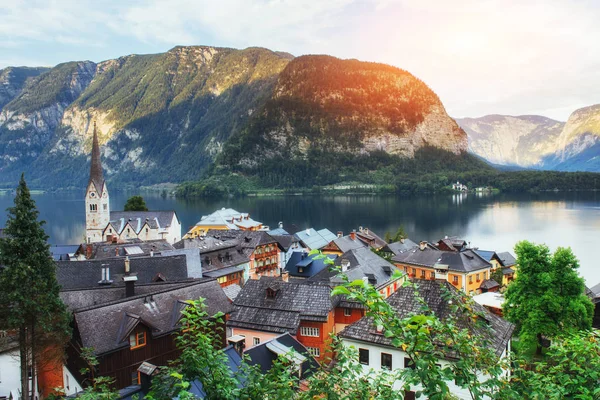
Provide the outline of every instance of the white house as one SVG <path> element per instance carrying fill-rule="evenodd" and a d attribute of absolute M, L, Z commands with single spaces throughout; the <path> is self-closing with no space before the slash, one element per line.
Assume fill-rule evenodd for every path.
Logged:
<path fill-rule="evenodd" d="M 362 319 L 346 327 L 339 335 L 342 339 L 344 346 L 356 348 L 359 354 L 359 361 L 363 366 L 366 375 L 372 370 L 389 369 L 393 370 L 411 368 L 411 362 L 404 351 L 400 348 L 392 346 L 391 339 L 385 337 L 382 330 L 374 325 L 373 318 L 363 317 Z M 482 315 L 489 326 L 490 330 L 486 332 L 476 328 L 470 323 L 470 319 L 460 320 L 461 328 L 472 329 L 474 335 L 485 334 L 495 354 L 501 358 L 505 357 L 510 350 L 511 337 L 515 326 L 475 303 L 473 306 L 474 310 Z M 420 280 L 418 283 L 420 296 L 424 298 L 430 309 L 440 318 L 452 313 L 451 306 L 442 296 L 445 290 L 459 294 L 458 290 L 446 281 L 438 280 Z M 387 300 L 400 316 L 404 317 L 414 314 L 419 314 L 421 305 L 416 301 L 414 290 L 410 287 L 403 287 L 390 296 Z M 451 382 L 447 382 L 452 393 L 462 399 L 471 399 L 469 392 Z M 457 360 L 456 355 L 448 354 L 445 358 L 439 360 L 439 365 L 444 366 Z M 479 378 L 483 380 L 486 376 L 482 373 Z M 410 389 L 416 391 L 418 386 Z"/>

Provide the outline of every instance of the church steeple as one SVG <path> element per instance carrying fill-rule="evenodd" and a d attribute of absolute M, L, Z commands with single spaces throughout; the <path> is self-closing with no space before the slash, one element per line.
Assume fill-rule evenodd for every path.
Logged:
<path fill-rule="evenodd" d="M 96 122 L 94 120 L 93 138 L 92 153 L 91 158 L 90 179 L 90 183 L 93 182 L 97 191 L 101 194 L 103 190 L 104 185 L 104 181 L 98 141 L 96 126 Z"/>

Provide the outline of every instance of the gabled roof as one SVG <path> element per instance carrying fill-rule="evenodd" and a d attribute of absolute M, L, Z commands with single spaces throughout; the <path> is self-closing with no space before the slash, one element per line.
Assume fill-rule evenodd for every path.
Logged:
<path fill-rule="evenodd" d="M 419 245 L 408 238 L 406 238 L 401 241 L 391 243 L 384 247 L 382 251 L 390 252 L 396 255 L 415 248 L 419 246 Z"/>
<path fill-rule="evenodd" d="M 433 268 L 437 264 L 447 265 L 449 270 L 458 272 L 467 273 L 491 267 L 491 264 L 482 258 L 472 250 L 468 249 L 460 252 L 435 250 L 428 248 L 421 250 L 418 247 L 399 254 L 393 257 L 391 261 L 404 264 Z"/>
<path fill-rule="evenodd" d="M 494 288 L 498 288 L 500 286 L 499 283 L 492 279 L 486 279 L 481 283 L 480 288 L 481 289 L 489 290 Z"/>
<path fill-rule="evenodd" d="M 358 239 L 364 241 L 368 245 L 376 249 L 382 248 L 386 246 L 387 242 L 367 227 L 364 228 L 359 226 L 359 230 L 356 232 Z"/>
<path fill-rule="evenodd" d="M 353 241 L 350 235 L 339 237 L 333 240 L 333 243 L 344 253 L 353 249 L 366 248 L 367 244 L 362 241 L 358 239 L 358 233 L 356 237 Z"/>
<path fill-rule="evenodd" d="M 501 262 L 504 267 L 510 267 L 516 265 L 516 260 L 514 256 L 511 253 L 507 252 L 500 252 L 502 253 L 497 253 L 499 258 L 500 258 Z"/>
<path fill-rule="evenodd" d="M 213 238 L 228 243 L 234 241 L 241 247 L 245 249 L 250 249 L 254 250 L 256 247 L 269 244 L 276 244 L 281 248 L 277 240 L 270 235 L 265 231 L 253 231 L 231 230 L 211 230 L 213 229 L 207 231 L 206 238 L 212 237 Z"/>
<path fill-rule="evenodd" d="M 56 261 L 61 260 L 68 260 L 70 259 L 69 255 L 72 254 L 74 255 L 77 251 L 80 245 L 50 245 L 50 251 L 54 260 Z"/>
<path fill-rule="evenodd" d="M 340 267 L 346 259 L 349 263 L 348 270 L 342 273 L 347 276 L 350 281 L 366 278 L 370 279 L 370 283 L 377 287 L 382 286 L 389 282 L 394 272 L 401 269 L 376 254 L 369 248 L 363 247 L 345 252 L 334 261 L 334 265 Z M 322 282 L 328 282 L 332 285 L 337 285 L 343 282 L 343 279 L 339 276 L 338 272 L 330 271 L 329 268 L 325 268 L 319 273 L 309 279 L 309 281 Z"/>
<path fill-rule="evenodd" d="M 153 337 L 165 335 L 178 329 L 178 325 L 181 310 L 186 306 L 185 301 L 204 297 L 208 314 L 212 315 L 218 312 L 228 313 L 232 308 L 220 285 L 215 280 L 203 280 L 194 282 L 179 288 L 169 289 L 149 295 L 139 295 L 110 303 L 82 309 L 74 312 L 74 318 L 84 347 L 92 347 L 96 355 L 102 354 L 129 347 L 128 333 L 140 323 L 148 327 Z"/>
<path fill-rule="evenodd" d="M 295 353 L 301 356 L 298 361 L 302 360 L 301 365 L 301 379 L 307 378 L 315 371 L 319 368 L 318 362 L 311 356 L 306 347 L 287 332 L 267 341 L 266 341 L 246 350 L 244 354 L 249 357 L 248 362 L 249 365 L 259 365 L 262 372 L 267 373 L 271 368 L 273 364 L 278 358 L 280 352 L 279 349 L 285 354 L 290 353 Z M 276 346 L 269 346 L 274 344 Z"/>
<path fill-rule="evenodd" d="M 318 231 L 312 228 L 304 230 L 295 233 L 295 235 L 302 244 L 310 250 L 320 249 L 328 245 L 329 243 L 338 237 L 330 231 L 326 229 L 322 229 Z"/>
<path fill-rule="evenodd" d="M 102 268 L 109 268 L 111 285 L 116 286 L 124 285 L 122 278 L 125 272 L 125 258 L 120 258 L 80 261 L 57 261 L 56 275 L 58 283 L 63 290 L 71 289 L 99 287 L 102 279 Z M 161 256 L 151 257 L 136 257 L 130 259 L 130 271 L 137 274 L 138 284 L 152 283 L 157 274 L 162 274 L 169 282 L 186 280 L 189 278 L 187 260 L 186 255 Z"/>
<path fill-rule="evenodd" d="M 503 353 L 514 329 L 514 325 L 495 315 L 475 302 L 472 306 L 474 311 L 482 315 L 489 324 L 489 331 L 480 326 L 475 326 L 469 317 L 459 318 L 457 324 L 460 329 L 469 329 L 471 334 L 480 336 L 488 340 L 494 351 L 499 356 Z M 468 297 L 446 281 L 436 280 L 419 280 L 418 285 L 418 293 L 425 301 L 430 309 L 439 319 L 444 320 L 450 315 L 456 315 L 444 295 L 444 291 L 451 291 L 459 301 L 465 302 Z M 339 335 L 343 338 L 371 343 L 382 346 L 391 347 L 391 339 L 381 334 L 376 333 L 374 322 L 371 317 L 364 317 L 358 321 L 346 327 Z M 396 292 L 386 299 L 400 318 L 422 314 L 422 306 L 418 300 L 412 287 L 400 287 Z M 447 359 L 456 359 L 457 355 L 449 350 L 446 354 Z"/>
<path fill-rule="evenodd" d="M 269 235 L 275 239 L 283 249 L 283 250 L 287 252 L 293 244 L 298 242 L 298 240 L 295 236 L 287 234 L 281 235 L 272 233 L 270 230 Z"/>
<path fill-rule="evenodd" d="M 252 329 L 271 332 L 288 332 L 295 334 L 301 320 L 319 321 L 323 322 L 327 320 L 329 312 L 334 308 L 334 300 L 330 297 L 331 290 L 328 286 L 313 284 L 302 284 L 283 281 L 268 277 L 263 277 L 259 280 L 249 280 L 244 286 L 234 302 L 234 310 L 228 321 L 228 326 Z M 267 288 L 276 293 L 274 297 L 267 297 Z"/>
<path fill-rule="evenodd" d="M 283 228 L 278 228 L 274 229 L 270 229 L 268 232 L 269 234 L 273 236 L 276 235 L 291 235 Z"/>
<path fill-rule="evenodd" d="M 127 224 L 138 234 L 143 228 L 147 224 L 150 229 L 158 229 L 162 230 L 170 227 L 174 219 L 178 221 L 175 211 L 170 210 L 168 211 L 110 211 L 110 224 L 113 229 L 120 234 L 125 228 Z"/>
<path fill-rule="evenodd" d="M 496 252 L 494 251 L 475 249 L 474 248 L 474 252 L 478 254 L 480 257 L 489 262 L 494 258 L 500 262 L 502 262 L 501 261 Z"/>
<path fill-rule="evenodd" d="M 317 258 L 317 255 L 309 255 L 303 252 L 293 252 L 284 269 L 289 272 L 290 276 L 297 277 L 303 277 L 307 278 L 313 276 L 326 268 L 325 259 Z M 338 257 L 334 255 L 327 255 L 328 258 L 334 260 Z M 300 268 L 302 268 L 302 272 L 300 272 Z"/>
<path fill-rule="evenodd" d="M 258 227 L 262 225 L 262 223 L 254 220 L 250 217 L 248 213 L 242 213 L 230 208 L 223 208 L 205 216 L 202 216 L 201 220 L 196 223 L 196 226 L 226 226 L 228 229 L 237 230 L 241 227 L 248 229 L 254 227 Z"/>

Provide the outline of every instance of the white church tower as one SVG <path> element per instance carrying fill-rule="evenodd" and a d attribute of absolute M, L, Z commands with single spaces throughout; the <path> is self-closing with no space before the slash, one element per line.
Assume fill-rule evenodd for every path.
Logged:
<path fill-rule="evenodd" d="M 86 214 L 86 239 L 87 243 L 99 242 L 103 241 L 102 235 L 103 231 L 109 223 L 110 219 L 110 213 L 109 196 L 106 183 L 103 177 L 102 167 L 100 157 L 100 153 L 96 129 L 96 124 L 94 121 L 93 142 L 91 159 L 90 178 L 87 187 L 85 200 Z"/>

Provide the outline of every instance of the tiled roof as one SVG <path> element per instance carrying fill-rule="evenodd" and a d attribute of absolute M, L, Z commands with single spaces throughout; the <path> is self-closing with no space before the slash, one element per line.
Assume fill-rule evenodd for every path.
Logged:
<path fill-rule="evenodd" d="M 346 259 L 349 263 L 348 270 L 342 273 L 347 276 L 350 281 L 366 278 L 368 278 L 375 287 L 379 287 L 387 283 L 390 279 L 395 270 L 400 270 L 395 265 L 382 258 L 366 247 L 362 247 L 344 253 L 335 260 L 334 265 L 340 267 Z M 335 285 L 339 284 L 343 282 L 342 278 L 338 276 L 337 272 L 331 271 L 327 268 L 308 280 L 310 281 L 325 281 Z"/>
<path fill-rule="evenodd" d="M 404 264 L 433 268 L 437 264 L 448 265 L 448 270 L 467 273 L 490 267 L 491 265 L 472 250 L 468 249 L 460 252 L 435 250 L 428 248 L 422 250 L 416 248 L 399 254 L 393 257 L 392 261 Z"/>
<path fill-rule="evenodd" d="M 479 304 L 473 303 L 473 311 L 482 314 L 489 325 L 490 331 L 473 324 L 470 318 L 459 318 L 457 323 L 459 328 L 471 330 L 471 334 L 480 336 L 489 341 L 496 354 L 500 356 L 505 349 L 514 329 L 514 325 L 493 314 Z M 434 280 L 421 280 L 418 284 L 418 293 L 424 299 L 428 306 L 439 319 L 444 320 L 454 313 L 450 305 L 443 295 L 445 290 L 452 292 L 458 298 L 465 300 L 467 296 L 446 281 Z M 364 317 L 358 321 L 346 327 L 339 335 L 343 338 L 367 342 L 389 347 L 391 346 L 391 339 L 376 333 L 372 317 Z M 410 287 L 401 287 L 386 300 L 393 308 L 400 318 L 422 314 L 422 307 L 416 298 L 414 290 Z M 456 358 L 456 354 L 448 351 L 446 358 Z"/>
<path fill-rule="evenodd" d="M 407 238 L 402 241 L 394 242 L 389 244 L 383 248 L 383 251 L 391 252 L 395 255 L 408 251 L 415 248 L 419 246 L 418 244 Z"/>
<path fill-rule="evenodd" d="M 232 284 L 227 286 L 223 287 L 223 290 L 228 298 L 232 303 L 234 301 L 241 290 L 240 286 L 236 284 Z"/>
<path fill-rule="evenodd" d="M 499 283 L 492 279 L 487 279 L 483 281 L 480 286 L 480 289 L 484 289 L 488 290 L 499 287 L 500 286 Z"/>
<path fill-rule="evenodd" d="M 110 223 L 114 230 L 121 233 L 128 223 L 137 234 L 140 232 L 146 223 L 153 229 L 165 229 L 171 226 L 174 216 L 177 221 L 177 217 L 175 211 L 110 211 Z"/>
<path fill-rule="evenodd" d="M 298 240 L 298 239 L 292 235 L 287 234 L 281 235 L 275 234 L 271 232 L 270 230 L 269 235 L 275 239 L 283 249 L 283 250 L 287 252 L 292 245 L 296 242 L 297 244 Z"/>
<path fill-rule="evenodd" d="M 311 250 L 320 249 L 328 245 L 329 243 L 338 237 L 330 231 L 326 229 L 322 229 L 318 231 L 312 228 L 304 230 L 295 233 L 295 235 L 302 244 L 306 247 Z"/>
<path fill-rule="evenodd" d="M 124 285 L 122 278 L 125 272 L 125 258 L 114 258 L 103 260 L 71 261 L 57 261 L 56 277 L 59 284 L 63 290 L 71 289 L 99 287 L 102 279 L 102 268 L 109 268 L 111 285 L 116 286 Z M 139 284 L 152 283 L 158 274 L 162 274 L 168 282 L 186 280 L 191 277 L 188 276 L 187 260 L 185 255 L 138 257 L 130 259 L 130 271 L 137 274 Z"/>
<path fill-rule="evenodd" d="M 158 254 L 163 251 L 172 250 L 175 248 L 165 240 L 161 239 L 156 240 L 144 241 L 137 239 L 132 239 L 124 242 L 117 243 L 105 242 L 100 242 L 88 244 L 85 243 L 78 246 L 77 253 L 85 256 L 89 259 L 103 259 L 129 255 L 130 256 L 136 256 L 125 250 L 135 247 L 138 248 L 142 251 L 141 255 L 150 255 L 151 252 Z M 88 251 L 88 247 L 91 247 L 91 256 L 87 257 L 89 255 Z"/>
<path fill-rule="evenodd" d="M 516 260 L 515 258 L 511 253 L 507 252 L 500 252 L 502 253 L 497 253 L 499 258 L 500 258 L 501 262 L 504 267 L 510 267 L 515 265 L 516 264 Z"/>
<path fill-rule="evenodd" d="M 362 241 L 358 239 L 358 234 L 354 241 L 349 234 L 346 236 L 338 237 L 332 241 L 343 253 L 354 249 L 365 248 L 367 245 Z"/>
<path fill-rule="evenodd" d="M 259 280 L 249 280 L 244 286 L 234 302 L 234 310 L 228 321 L 228 326 L 261 330 L 272 332 L 288 332 L 295 334 L 300 320 L 326 321 L 329 313 L 334 307 L 333 300 L 330 295 L 331 290 L 328 286 L 315 284 L 302 284 L 282 281 L 267 277 L 263 277 Z M 277 293 L 273 298 L 267 296 L 267 288 Z"/>
<path fill-rule="evenodd" d="M 231 305 L 221 288 L 215 280 L 197 281 L 180 288 L 170 289 L 150 295 L 141 295 L 110 303 L 78 310 L 73 315 L 84 347 L 92 347 L 97 355 L 123 348 L 129 347 L 128 334 L 140 323 L 148 326 L 151 331 L 152 336 L 160 336 L 176 330 L 181 310 L 186 307 L 185 300 L 204 298 L 208 314 L 212 315 L 218 312 L 228 313 L 231 309 Z"/>
<path fill-rule="evenodd" d="M 363 241 L 367 244 L 374 248 L 384 248 L 388 243 L 374 232 L 368 228 L 359 227 L 359 229 L 356 233 L 358 238 Z"/>
<path fill-rule="evenodd" d="M 315 275 L 327 267 L 323 259 L 315 259 L 318 255 L 309 255 L 303 252 L 293 252 L 284 269 L 289 272 L 290 276 L 295 277 L 303 277 L 307 278 Z M 334 255 L 327 255 L 330 259 L 334 260 L 338 257 Z M 302 272 L 300 272 L 300 268 L 302 268 Z"/>
<path fill-rule="evenodd" d="M 196 223 L 196 226 L 227 226 L 228 229 L 236 230 L 240 227 L 248 228 L 261 226 L 263 224 L 250 218 L 249 213 L 242 213 L 230 208 L 223 208 L 206 216 L 202 216 L 201 220 Z"/>

